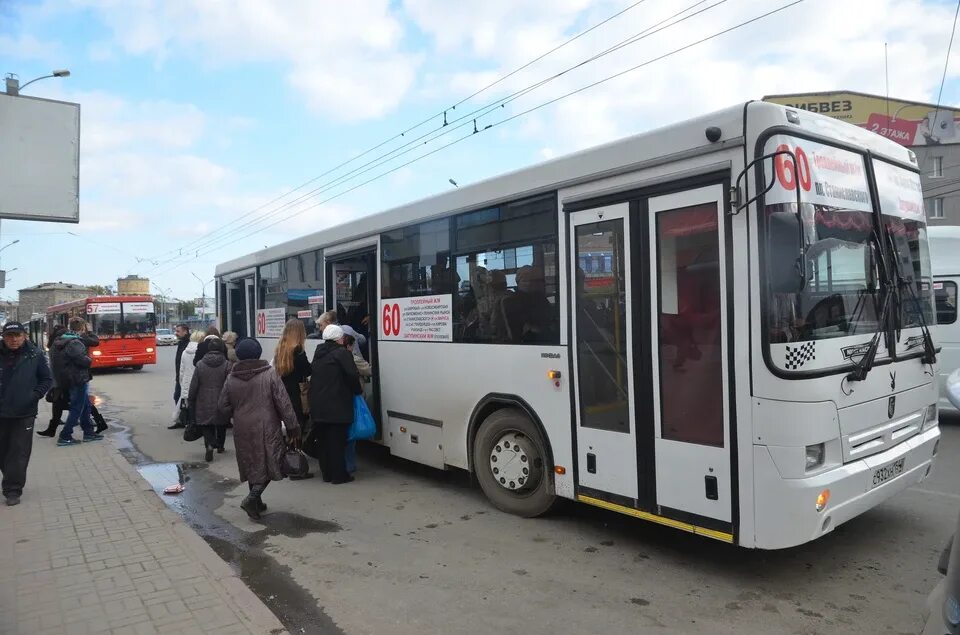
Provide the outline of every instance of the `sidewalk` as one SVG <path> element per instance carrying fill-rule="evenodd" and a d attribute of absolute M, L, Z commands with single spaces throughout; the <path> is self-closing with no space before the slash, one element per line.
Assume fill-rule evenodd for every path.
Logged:
<path fill-rule="evenodd" d="M 286 633 L 278 619 L 197 534 L 164 504 L 109 440 L 73 447 L 57 448 L 54 440 L 37 437 L 21 504 L 12 508 L 0 504 L 0 633 L 29 635 L 106 633 L 121 634 L 175 633 L 183 635 L 206 633 L 253 634 Z"/>

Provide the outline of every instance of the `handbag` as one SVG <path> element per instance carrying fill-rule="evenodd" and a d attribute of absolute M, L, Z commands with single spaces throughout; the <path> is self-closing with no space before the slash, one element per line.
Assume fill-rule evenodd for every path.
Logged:
<path fill-rule="evenodd" d="M 310 388 L 310 382 L 309 378 L 299 384 L 301 409 L 304 416 L 309 416 L 310 412 L 309 394 Z"/>
<path fill-rule="evenodd" d="M 48 390 L 45 396 L 45 400 L 49 403 L 54 404 L 61 400 L 62 396 L 62 392 L 60 388 L 55 386 Z"/>
<path fill-rule="evenodd" d="M 321 426 L 318 425 L 313 427 L 304 439 L 301 450 L 307 455 L 318 460 L 321 458 L 322 450 L 322 445 L 320 437 L 322 431 Z"/>
<path fill-rule="evenodd" d="M 283 456 L 281 463 L 281 471 L 284 476 L 291 477 L 302 477 L 309 474 L 309 467 L 307 459 L 301 451 L 291 446 L 288 446 Z"/>
<path fill-rule="evenodd" d="M 203 433 L 201 428 L 192 421 L 185 426 L 183 433 L 183 440 L 187 442 L 193 442 L 203 437 Z"/>
<path fill-rule="evenodd" d="M 376 424 L 362 395 L 354 395 L 354 419 L 350 427 L 348 435 L 348 441 L 365 440 L 372 439 L 377 433 Z"/>

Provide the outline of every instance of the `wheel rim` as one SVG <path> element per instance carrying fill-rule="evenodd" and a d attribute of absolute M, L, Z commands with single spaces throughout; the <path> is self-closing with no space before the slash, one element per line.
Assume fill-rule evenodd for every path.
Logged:
<path fill-rule="evenodd" d="M 541 479 L 542 461 L 536 446 L 529 438 L 517 431 L 508 431 L 501 436 L 492 447 L 489 460 L 491 473 L 496 483 L 505 490 L 517 493 L 526 492 L 536 488 Z"/>

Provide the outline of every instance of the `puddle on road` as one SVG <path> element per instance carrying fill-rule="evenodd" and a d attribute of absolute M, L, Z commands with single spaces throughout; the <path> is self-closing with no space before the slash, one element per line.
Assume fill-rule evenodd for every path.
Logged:
<path fill-rule="evenodd" d="M 207 469 L 207 463 L 152 463 L 136 465 L 137 469 L 167 505 L 181 516 L 241 578 L 274 613 L 291 633 L 314 633 L 326 635 L 343 635 L 341 631 L 308 591 L 293 581 L 289 567 L 280 565 L 261 548 L 269 537 L 279 535 L 301 539 L 310 533 L 326 533 L 340 531 L 341 527 L 335 523 L 286 512 L 266 512 L 258 522 L 263 528 L 251 533 L 241 531 L 214 513 L 223 503 L 226 494 L 241 484 L 235 479 L 222 477 Z M 186 486 L 182 493 L 174 495 L 163 494 L 163 489 L 178 483 Z M 137 452 L 131 443 L 127 452 Z"/>

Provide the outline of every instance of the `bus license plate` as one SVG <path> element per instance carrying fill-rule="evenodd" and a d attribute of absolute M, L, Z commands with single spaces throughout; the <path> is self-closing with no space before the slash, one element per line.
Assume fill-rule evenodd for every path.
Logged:
<path fill-rule="evenodd" d="M 132 361 L 134 357 L 130 356 L 119 356 L 118 358 L 117 356 L 117 361 Z"/>
<path fill-rule="evenodd" d="M 904 470 L 905 458 L 900 459 L 874 470 L 872 480 L 872 484 L 871 489 L 876 487 L 902 474 Z"/>

